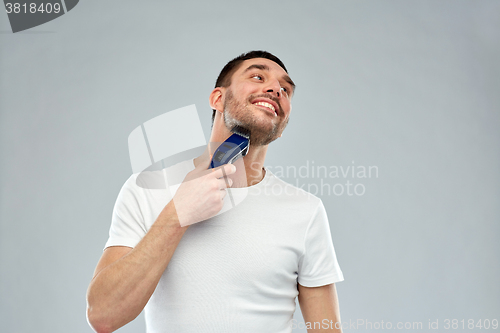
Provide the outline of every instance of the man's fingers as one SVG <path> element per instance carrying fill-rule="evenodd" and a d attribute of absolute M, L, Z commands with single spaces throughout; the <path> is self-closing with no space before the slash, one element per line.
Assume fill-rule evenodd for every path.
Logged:
<path fill-rule="evenodd" d="M 205 169 L 205 165 L 207 168 L 210 163 L 206 164 L 204 159 L 203 166 L 201 162 L 195 169 L 196 170 L 191 171 L 189 176 L 183 181 L 191 181 L 200 178 L 200 177 L 217 178 L 221 179 L 236 172 L 236 168 L 233 164 L 228 164 L 218 167 L 214 169 Z M 225 187 L 230 187 L 226 185 Z"/>
<path fill-rule="evenodd" d="M 234 165 L 230 164 L 227 164 L 214 169 L 213 170 L 213 176 L 215 176 L 217 178 L 221 178 L 232 174 L 236 172 L 236 168 Z"/>
<path fill-rule="evenodd" d="M 231 179 L 227 178 L 223 177 L 225 178 L 218 179 L 219 185 L 219 190 L 220 188 L 222 190 L 232 186 L 233 181 Z"/>
<path fill-rule="evenodd" d="M 224 189 L 220 191 L 221 195 L 221 200 L 224 199 L 225 195 L 226 197 L 227 191 Z"/>

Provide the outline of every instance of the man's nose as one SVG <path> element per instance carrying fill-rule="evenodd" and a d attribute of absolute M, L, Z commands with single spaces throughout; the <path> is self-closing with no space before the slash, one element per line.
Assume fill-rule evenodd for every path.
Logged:
<path fill-rule="evenodd" d="M 271 80 L 273 81 L 269 81 L 265 88 L 264 87 L 265 92 L 274 95 L 279 98 L 280 96 L 281 98 L 281 86 L 278 80 Z"/>

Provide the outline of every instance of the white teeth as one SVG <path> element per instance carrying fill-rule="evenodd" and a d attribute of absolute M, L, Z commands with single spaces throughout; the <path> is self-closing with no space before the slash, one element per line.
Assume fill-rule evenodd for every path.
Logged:
<path fill-rule="evenodd" d="M 274 112 L 275 112 L 275 116 L 276 116 L 276 112 L 274 106 L 272 104 L 264 102 L 258 102 L 253 104 L 258 105 L 266 107 L 270 109 Z"/>

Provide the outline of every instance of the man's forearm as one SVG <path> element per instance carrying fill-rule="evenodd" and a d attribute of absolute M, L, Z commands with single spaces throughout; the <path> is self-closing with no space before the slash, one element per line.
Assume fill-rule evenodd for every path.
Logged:
<path fill-rule="evenodd" d="M 298 298 L 303 317 L 306 324 L 309 323 L 310 329 L 308 329 L 308 333 L 331 332 L 342 333 L 338 300 L 335 284 L 331 284 L 318 287 L 305 287 L 299 284 L 298 287 L 299 293 Z"/>
<path fill-rule="evenodd" d="M 89 287 L 87 296 L 88 304 L 88 320 L 97 332 L 111 332 L 128 323 L 138 316 L 148 301 L 155 289 L 175 250 L 187 227 L 181 227 L 178 221 L 172 201 L 164 209 L 148 232 L 136 247 L 117 260 L 113 262 L 113 258 L 110 258 L 111 263 L 103 268 L 97 268 L 95 275 Z"/>

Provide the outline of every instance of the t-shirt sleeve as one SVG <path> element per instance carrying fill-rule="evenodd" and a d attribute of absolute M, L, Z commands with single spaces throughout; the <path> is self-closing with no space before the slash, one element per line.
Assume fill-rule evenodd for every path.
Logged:
<path fill-rule="evenodd" d="M 338 263 L 331 236 L 330 229 L 326 212 L 321 200 L 312 218 L 306 231 L 304 252 L 299 260 L 298 283 L 306 287 L 316 287 L 326 285 L 333 283 L 339 282 L 344 280 L 343 275 Z"/>
<path fill-rule="evenodd" d="M 105 248 L 112 246 L 120 246 L 135 247 L 139 241 L 143 238 L 147 231 L 146 228 L 143 215 L 141 211 L 141 206 L 140 197 L 138 191 L 142 190 L 136 185 L 135 177 L 133 174 L 125 183 L 120 191 L 113 210 L 111 225 L 109 232 L 109 238 L 105 245 Z"/>

